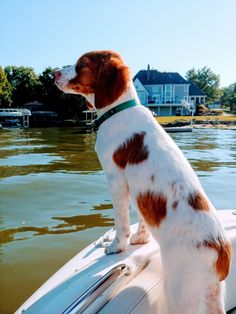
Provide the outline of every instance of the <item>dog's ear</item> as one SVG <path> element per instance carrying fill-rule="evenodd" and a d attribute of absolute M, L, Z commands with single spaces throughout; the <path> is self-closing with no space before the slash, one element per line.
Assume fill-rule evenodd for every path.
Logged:
<path fill-rule="evenodd" d="M 128 89 L 130 81 L 130 73 L 129 68 L 125 65 L 123 61 L 119 55 L 113 55 L 112 53 L 102 56 L 99 67 L 97 76 L 97 80 L 95 90 L 95 108 L 100 109 L 109 105 L 115 101 Z"/>

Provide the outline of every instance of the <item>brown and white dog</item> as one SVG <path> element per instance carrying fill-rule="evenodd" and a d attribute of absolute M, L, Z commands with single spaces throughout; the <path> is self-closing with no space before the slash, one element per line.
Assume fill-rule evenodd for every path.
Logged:
<path fill-rule="evenodd" d="M 231 260 L 231 245 L 220 223 L 217 219 L 215 209 L 205 193 L 195 173 L 181 151 L 158 123 L 149 110 L 140 104 L 133 84 L 129 70 L 119 54 L 112 51 L 95 51 L 84 54 L 74 65 L 55 72 L 56 85 L 64 92 L 80 94 L 86 97 L 90 108 L 96 108 L 99 116 L 120 105 L 130 100 L 135 100 L 138 105 L 127 108 L 111 116 L 102 123 L 97 132 L 96 151 L 107 177 L 112 198 L 115 215 L 116 236 L 112 243 L 105 249 L 107 254 L 117 253 L 126 250 L 128 239 L 130 235 L 129 212 L 130 197 L 137 206 L 139 217 L 139 226 L 136 234 L 132 235 L 130 239 L 131 244 L 146 243 L 149 239 L 149 231 L 154 236 L 160 245 L 165 279 L 165 286 L 169 309 L 170 313 L 177 314 L 209 313 L 216 314 L 225 313 L 224 308 L 223 283 L 228 274 Z"/>

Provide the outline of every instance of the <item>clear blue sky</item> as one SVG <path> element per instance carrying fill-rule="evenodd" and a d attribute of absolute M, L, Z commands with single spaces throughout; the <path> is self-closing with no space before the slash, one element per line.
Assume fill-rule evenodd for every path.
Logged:
<path fill-rule="evenodd" d="M 77 58 L 86 51 L 97 49 L 111 49 L 120 52 L 132 70 L 133 76 L 139 69 L 145 69 L 148 63 L 154 68 L 163 71 L 175 71 L 185 76 L 187 70 L 193 67 L 197 69 L 207 66 L 221 76 L 221 86 L 227 86 L 236 81 L 236 0 L 118 0 L 0 0 L 0 65 L 4 67 L 8 65 L 20 65 L 31 66 L 40 74 L 47 66 L 58 67 L 74 63 Z"/>

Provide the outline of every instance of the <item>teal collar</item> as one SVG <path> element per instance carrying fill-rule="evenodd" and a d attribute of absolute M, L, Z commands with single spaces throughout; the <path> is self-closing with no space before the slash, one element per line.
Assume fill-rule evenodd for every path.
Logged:
<path fill-rule="evenodd" d="M 139 105 L 139 103 L 134 99 L 125 102 L 111 109 L 105 113 L 97 119 L 92 122 L 93 127 L 94 129 L 98 129 L 102 123 L 108 119 L 115 114 L 126 109 Z"/>

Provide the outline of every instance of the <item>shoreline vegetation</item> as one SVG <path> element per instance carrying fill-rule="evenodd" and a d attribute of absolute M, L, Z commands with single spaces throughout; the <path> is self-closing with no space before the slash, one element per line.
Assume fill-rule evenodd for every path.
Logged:
<path fill-rule="evenodd" d="M 210 129 L 208 128 L 223 129 L 229 129 L 236 130 L 236 115 L 226 114 L 228 115 L 214 116 L 164 116 L 156 117 L 157 122 L 163 127 L 182 127 L 192 125 L 192 127 L 196 129 L 205 128 Z M 63 119 L 62 117 L 54 116 L 46 116 L 42 115 L 40 119 L 35 120 L 34 117 L 30 117 L 29 124 L 29 128 L 61 127 L 76 127 L 89 130 L 92 127 L 88 125 L 86 123 L 85 117 L 81 118 Z"/>
<path fill-rule="evenodd" d="M 202 128 L 206 129 L 210 128 L 223 129 L 227 129 L 236 130 L 236 115 L 225 115 L 221 116 L 194 116 L 193 119 L 192 127 L 198 129 Z M 168 117 L 158 117 L 156 118 L 159 123 L 160 124 L 164 127 L 186 126 L 190 124 L 192 117 L 190 116 L 172 116 Z"/>

